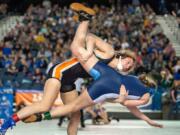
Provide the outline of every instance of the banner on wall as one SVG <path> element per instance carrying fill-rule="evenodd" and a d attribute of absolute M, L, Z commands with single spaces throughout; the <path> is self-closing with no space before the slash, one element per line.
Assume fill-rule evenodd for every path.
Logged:
<path fill-rule="evenodd" d="M 0 88 L 0 119 L 6 119 L 10 117 L 13 113 L 13 102 L 14 98 L 13 93 L 13 89 L 11 88 Z"/>
<path fill-rule="evenodd" d="M 17 106 L 21 106 L 21 105 L 25 106 L 30 105 L 33 103 L 41 101 L 43 96 L 43 92 L 42 91 L 34 90 L 17 90 L 15 96 L 16 107 Z M 59 95 L 56 100 L 53 106 L 54 107 L 55 107 L 59 106 L 63 104 L 60 98 L 58 97 L 61 95 Z"/>

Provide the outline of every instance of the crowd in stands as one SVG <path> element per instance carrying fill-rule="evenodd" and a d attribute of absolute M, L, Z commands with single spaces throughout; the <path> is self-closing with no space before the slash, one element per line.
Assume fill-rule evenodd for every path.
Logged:
<path fill-rule="evenodd" d="M 0 41 L 0 86 L 12 86 L 16 88 L 27 89 L 42 89 L 44 81 L 45 81 L 48 71 L 52 65 L 58 62 L 62 62 L 72 56 L 71 52 L 69 48 L 78 25 L 77 23 L 73 21 L 73 12 L 67 7 L 60 8 L 58 5 L 47 6 L 39 5 L 36 6 L 30 5 L 25 14 L 23 21 L 18 23 L 15 28 L 10 31 L 6 36 L 3 41 Z M 119 9 L 115 9 L 114 7 L 107 7 L 94 5 L 94 8 L 98 14 L 92 21 L 89 28 L 91 32 L 102 38 L 113 46 L 115 50 L 124 49 L 130 49 L 137 53 L 137 66 L 133 74 L 137 75 L 143 72 L 150 73 L 155 77 L 158 82 L 160 91 L 162 93 L 173 88 L 175 89 L 179 86 L 180 74 L 180 59 L 176 55 L 175 51 L 172 44 L 166 36 L 165 36 L 161 27 L 156 21 L 156 14 L 149 5 L 137 5 L 135 6 L 130 4 L 124 6 Z"/>

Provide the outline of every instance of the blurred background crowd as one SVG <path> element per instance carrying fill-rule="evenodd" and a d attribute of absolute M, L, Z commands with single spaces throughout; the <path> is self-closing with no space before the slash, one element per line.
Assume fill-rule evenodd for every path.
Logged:
<path fill-rule="evenodd" d="M 133 74 L 137 75 L 143 72 L 152 74 L 158 83 L 157 93 L 155 94 L 154 99 L 156 101 L 152 107 L 153 110 L 163 110 L 164 105 L 168 104 L 168 108 L 178 107 L 176 103 L 180 101 L 180 96 L 178 93 L 180 89 L 180 58 L 176 56 L 176 53 L 172 43 L 164 33 L 162 28 L 156 20 L 157 13 L 154 10 L 149 4 L 143 4 L 138 0 L 134 0 L 130 3 L 126 4 L 116 4 L 121 1 L 116 0 L 112 0 L 110 6 L 105 4 L 99 4 L 91 3 L 90 5 L 97 11 L 97 15 L 90 25 L 89 30 L 111 44 L 116 50 L 125 49 L 130 49 L 137 53 L 137 65 Z M 45 1 L 37 4 L 29 4 L 24 13 L 23 21 L 16 24 L 15 28 L 11 29 L 0 43 L 0 87 L 13 87 L 14 90 L 19 89 L 29 89 L 36 90 L 34 89 L 42 90 L 48 72 L 51 66 L 58 62 L 62 62 L 71 57 L 73 57 L 69 48 L 78 25 L 77 23 L 73 21 L 73 14 L 69 7 L 58 4 L 49 1 Z M 4 15 L 8 14 L 8 5 L 5 3 L 0 3 L 0 15 L 4 16 Z M 162 4 L 166 5 L 165 0 L 161 0 L 161 8 L 159 8 L 158 13 L 162 14 L 167 13 L 172 13 Z M 173 12 L 178 18 L 180 12 L 178 3 L 173 3 L 176 8 Z"/>

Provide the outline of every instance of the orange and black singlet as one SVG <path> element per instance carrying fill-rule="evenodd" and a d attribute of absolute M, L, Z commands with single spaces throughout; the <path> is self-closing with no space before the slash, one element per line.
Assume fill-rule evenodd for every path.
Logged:
<path fill-rule="evenodd" d="M 50 69 L 48 74 L 48 78 L 53 78 L 58 79 L 61 83 L 61 88 L 60 92 L 66 93 L 64 92 L 69 92 L 75 89 L 75 85 L 74 82 L 79 78 L 89 78 L 91 77 L 83 68 L 77 59 L 78 58 L 74 58 L 76 57 L 69 59 L 61 63 L 56 64 Z M 100 59 L 100 61 L 106 64 L 107 64 L 115 57 L 113 57 L 109 59 Z"/>

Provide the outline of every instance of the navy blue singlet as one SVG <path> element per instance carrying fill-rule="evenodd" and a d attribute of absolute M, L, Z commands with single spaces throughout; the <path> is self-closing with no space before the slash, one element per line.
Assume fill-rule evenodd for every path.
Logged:
<path fill-rule="evenodd" d="M 117 98 L 119 95 L 120 89 L 120 85 L 121 87 L 122 83 L 129 92 L 127 99 L 138 99 L 146 93 L 150 92 L 149 91 L 149 88 L 145 87 L 141 82 L 136 76 L 128 75 L 123 75 L 118 72 L 110 67 L 101 62 L 98 62 L 90 71 L 90 73 L 95 80 L 92 84 L 89 85 L 87 89 L 90 96 L 95 103 L 101 102 L 109 98 Z M 96 74 L 91 74 L 91 72 L 92 71 Z"/>

